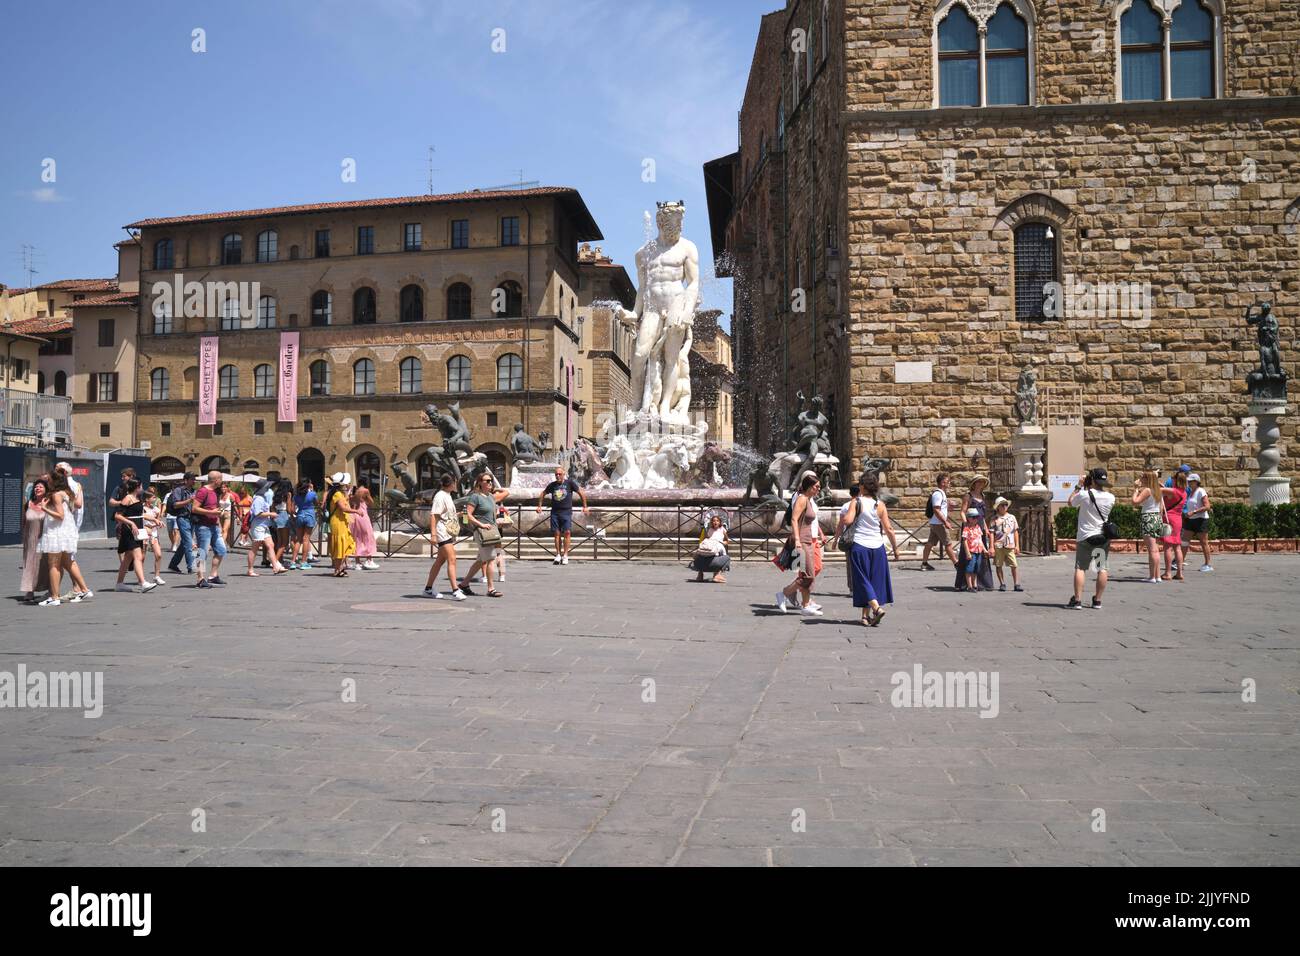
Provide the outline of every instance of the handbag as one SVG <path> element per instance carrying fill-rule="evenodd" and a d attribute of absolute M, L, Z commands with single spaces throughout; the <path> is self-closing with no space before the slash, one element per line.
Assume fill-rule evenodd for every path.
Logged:
<path fill-rule="evenodd" d="M 1160 497 L 1161 505 L 1161 514 L 1162 518 L 1161 531 L 1161 537 L 1170 537 L 1173 533 L 1172 526 L 1167 517 L 1167 509 L 1164 502 L 1162 493 Z"/>
<path fill-rule="evenodd" d="M 837 542 L 837 549 L 841 552 L 847 555 L 851 552 L 853 545 L 853 538 L 851 533 L 851 529 L 860 516 L 861 506 L 861 497 L 855 499 L 855 506 L 856 510 L 853 518 L 840 533 Z"/>
<path fill-rule="evenodd" d="M 1120 532 L 1117 524 L 1109 519 L 1109 512 L 1104 516 L 1102 516 L 1096 502 L 1091 487 L 1088 492 L 1090 500 L 1099 516 L 1103 517 L 1103 521 L 1101 527 L 1101 537 L 1107 542 L 1116 539 L 1120 537 Z"/>
<path fill-rule="evenodd" d="M 792 567 L 795 551 L 793 540 L 789 539 L 785 543 L 782 548 L 773 559 L 773 564 L 783 571 L 789 571 Z"/>
<path fill-rule="evenodd" d="M 486 527 L 476 527 L 474 533 L 476 542 L 481 546 L 495 545 L 500 543 L 502 539 L 501 531 L 494 525 Z"/>

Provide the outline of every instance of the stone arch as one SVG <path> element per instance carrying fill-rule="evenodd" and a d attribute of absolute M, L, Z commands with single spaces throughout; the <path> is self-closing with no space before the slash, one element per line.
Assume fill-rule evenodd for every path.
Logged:
<path fill-rule="evenodd" d="M 509 448 L 497 442 L 486 442 L 477 446 L 475 450 L 486 455 L 489 467 L 501 485 L 505 486 L 510 484 L 510 469 L 513 462 L 513 456 Z"/>
<path fill-rule="evenodd" d="M 939 50 L 938 27 L 955 5 L 962 7 L 975 22 L 982 36 L 986 31 L 987 24 L 1002 3 L 1008 3 L 1027 25 L 1027 44 L 1028 102 L 1030 106 L 1036 105 L 1036 66 L 1037 18 L 1033 0 L 933 0 L 934 9 L 931 26 L 932 66 L 931 73 L 932 107 L 939 108 Z"/>
<path fill-rule="evenodd" d="M 385 455 L 376 445 L 366 443 L 355 446 L 347 453 L 348 470 L 352 475 L 354 484 L 365 484 L 376 497 L 380 494 L 381 486 L 385 475 L 386 461 Z"/>
<path fill-rule="evenodd" d="M 463 284 L 469 287 L 470 293 L 470 317 L 475 314 L 477 290 L 473 277 L 467 274 L 451 274 L 444 279 L 439 289 L 436 303 L 426 301 L 426 316 L 432 317 L 436 315 L 439 320 L 445 320 L 449 318 L 448 307 L 448 293 L 452 286 L 458 284 Z"/>
<path fill-rule="evenodd" d="M 1015 200 L 1003 208 L 995 218 L 995 227 L 1004 227 L 1012 231 L 1021 223 L 1034 221 L 1043 221 L 1059 227 L 1064 226 L 1073 214 L 1067 205 L 1043 193 L 1030 193 Z"/>
<path fill-rule="evenodd" d="M 401 301 L 402 291 L 409 286 L 415 286 L 420 289 L 423 301 L 423 317 L 426 322 L 430 319 L 434 303 L 431 301 L 429 283 L 425 277 L 415 272 L 411 272 L 401 276 L 390 285 L 387 295 L 390 299 L 391 313 L 395 317 L 395 321 L 401 322 Z"/>

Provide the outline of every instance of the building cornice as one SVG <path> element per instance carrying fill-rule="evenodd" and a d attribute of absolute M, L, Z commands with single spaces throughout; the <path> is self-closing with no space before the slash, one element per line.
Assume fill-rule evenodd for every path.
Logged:
<path fill-rule="evenodd" d="M 915 125 L 920 126 L 1005 126 L 1099 117 L 1106 121 L 1165 119 L 1185 123 L 1192 119 L 1231 120 L 1266 116 L 1285 117 L 1300 117 L 1300 96 L 1266 97 L 1087 103 L 1026 106 L 950 107 L 891 110 L 858 109 L 844 111 L 840 118 L 846 127 Z"/>

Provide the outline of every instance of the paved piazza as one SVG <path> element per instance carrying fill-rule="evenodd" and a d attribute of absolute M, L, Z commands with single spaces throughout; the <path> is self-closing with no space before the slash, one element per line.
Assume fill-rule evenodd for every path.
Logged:
<path fill-rule="evenodd" d="M 427 563 L 407 558 L 338 582 L 322 572 L 231 579 L 225 591 L 173 585 L 147 596 L 108 591 L 115 555 L 83 550 L 97 596 L 89 604 L 51 609 L 4 605 L 1 671 L 103 670 L 106 703 L 98 720 L 67 710 L 0 709 L 0 864 L 244 864 L 870 864 L 1300 864 L 1297 656 L 1300 557 L 1220 556 L 1217 571 L 1180 584 L 1141 585 L 1138 559 L 1119 555 L 1104 612 L 1062 610 L 1072 566 L 1065 557 L 1025 560 L 1027 592 L 956 595 L 944 571 L 895 570 L 896 604 L 879 630 L 859 627 L 837 564 L 822 577 L 825 619 L 775 615 L 769 601 L 785 577 L 763 563 L 738 564 L 727 586 L 692 584 L 682 566 L 640 563 L 511 564 L 504 601 L 479 597 L 458 605 L 419 598 Z M 983 670 L 999 676 L 996 718 L 973 709 L 892 707 L 892 673 Z M 1256 681 L 1257 702 L 1242 702 L 1244 679 Z M 347 681 L 355 681 L 355 702 L 343 701 Z"/>

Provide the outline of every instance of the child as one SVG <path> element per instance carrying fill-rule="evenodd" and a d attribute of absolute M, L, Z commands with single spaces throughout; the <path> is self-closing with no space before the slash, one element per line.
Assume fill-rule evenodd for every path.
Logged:
<path fill-rule="evenodd" d="M 962 527 L 962 536 L 968 558 L 965 568 L 966 587 L 968 591 L 979 591 L 979 586 L 977 579 L 980 567 L 981 558 L 985 552 L 984 541 L 984 531 L 980 522 L 981 517 L 978 508 L 969 508 L 965 514 L 965 521 Z"/>
<path fill-rule="evenodd" d="M 999 585 L 999 591 L 1006 592 L 1006 587 L 1003 572 L 1004 565 L 1010 565 L 1015 592 L 1023 591 L 1020 581 L 1017 556 L 1019 551 L 1018 542 L 1018 522 L 1014 515 L 1009 513 L 1009 501 L 1001 496 L 995 502 L 996 516 L 991 524 L 995 543 L 994 563 Z"/>

